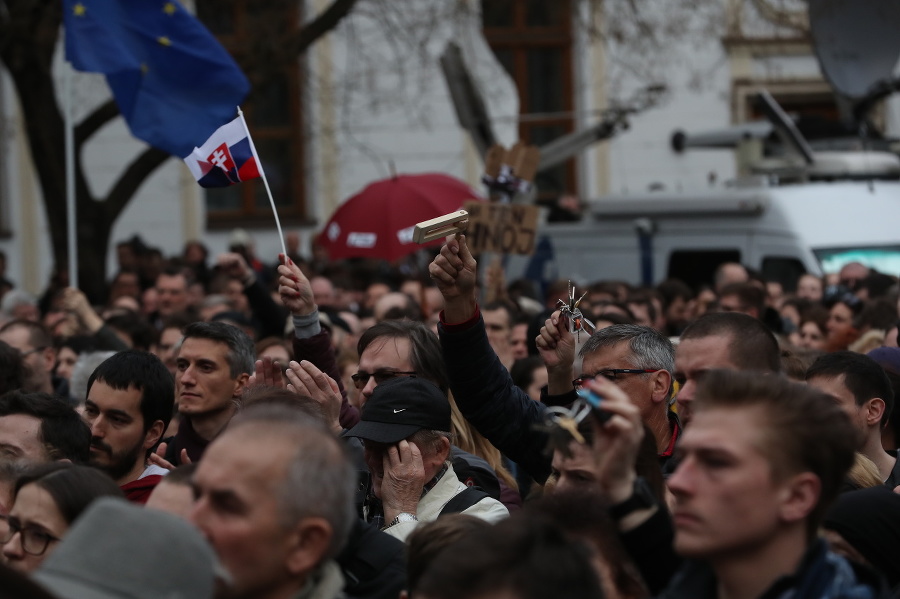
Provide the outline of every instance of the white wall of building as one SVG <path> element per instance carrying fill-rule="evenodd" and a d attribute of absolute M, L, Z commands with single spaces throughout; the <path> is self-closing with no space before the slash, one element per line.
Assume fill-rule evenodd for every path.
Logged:
<path fill-rule="evenodd" d="M 449 39 L 458 42 L 485 96 L 499 141 L 508 145 L 515 141 L 518 104 L 512 84 L 481 36 L 477 1 L 412 0 L 402 3 L 361 0 L 354 13 L 304 57 L 311 77 L 304 99 L 307 145 L 305 173 L 308 203 L 318 224 L 300 233 L 307 244 L 341 201 L 362 189 L 368 183 L 395 173 L 444 172 L 477 184 L 482 167 L 466 134 L 460 129 L 437 60 Z M 723 32 L 713 31 L 668 50 L 657 66 L 670 90 L 664 103 L 631 118 L 631 129 L 586 151 L 580 158 L 582 197 L 589 198 L 608 192 L 640 192 L 655 184 L 671 190 L 706 187 L 711 173 L 720 183 L 735 176 L 735 159 L 730 151 L 695 150 L 679 155 L 669 147 L 672 131 L 700 132 L 732 125 L 731 97 L 732 68 L 721 42 Z M 7 75 L 0 70 L 1 167 L 0 190 L 11 236 L 0 239 L 0 248 L 9 255 L 7 276 L 34 293 L 40 291 L 49 279 L 52 255 L 41 197 L 28 152 L 17 101 Z M 206 231 L 202 193 L 179 160 L 169 160 L 150 177 L 117 222 L 110 244 L 138 235 L 170 256 L 179 253 L 185 240 L 202 237 L 214 254 L 226 250 L 230 231 Z M 597 111 L 627 97 L 643 82 L 614 70 L 619 63 L 615 46 L 606 55 L 596 42 L 578 33 L 576 48 L 576 108 L 581 126 L 595 124 Z M 97 133 L 83 152 L 92 190 L 105 193 L 126 164 L 145 147 L 131 136 L 119 118 Z M 763 78 L 818 76 L 818 69 L 811 57 L 773 56 L 753 62 L 754 75 Z M 76 120 L 109 97 L 102 76 L 75 72 L 73 100 Z M 272 260 L 281 247 L 273 228 L 250 231 L 261 257 Z M 891 101 L 885 113 L 889 133 L 900 134 L 900 98 Z M 327 6 L 327 0 L 305 0 L 309 16 Z M 111 244 L 107 272 L 114 272 L 114 254 Z M 396 7 L 397 14 L 374 14 L 385 7 Z"/>

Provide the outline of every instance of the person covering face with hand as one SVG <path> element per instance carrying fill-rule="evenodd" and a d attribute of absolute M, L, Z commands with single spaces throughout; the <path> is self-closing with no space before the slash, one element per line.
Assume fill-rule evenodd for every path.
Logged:
<path fill-rule="evenodd" d="M 419 522 L 435 520 L 454 497 L 468 489 L 457 477 L 449 460 L 450 447 L 449 434 L 451 414 L 446 397 L 436 385 L 417 377 L 401 377 L 385 381 L 376 387 L 363 409 L 360 422 L 345 434 L 362 439 L 365 447 L 365 459 L 372 477 L 370 495 L 364 511 L 368 520 L 384 527 L 384 531 L 404 541 Z M 498 501 L 486 496 L 461 512 L 493 522 L 508 515 L 507 509 Z"/>

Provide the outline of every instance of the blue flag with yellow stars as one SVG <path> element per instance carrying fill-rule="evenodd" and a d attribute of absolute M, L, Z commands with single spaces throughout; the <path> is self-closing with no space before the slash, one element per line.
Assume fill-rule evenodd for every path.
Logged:
<path fill-rule="evenodd" d="M 66 56 L 77 70 L 104 73 L 117 104 L 133 135 L 155 147 L 183 158 L 221 126 L 234 118 L 237 107 L 249 93 L 250 84 L 234 60 L 205 27 L 179 3 L 173 0 L 63 0 Z"/>

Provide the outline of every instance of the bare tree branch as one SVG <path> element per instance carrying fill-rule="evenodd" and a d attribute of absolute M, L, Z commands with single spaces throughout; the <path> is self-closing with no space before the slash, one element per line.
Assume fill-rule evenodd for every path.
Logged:
<path fill-rule="evenodd" d="M 114 220 L 122 211 L 150 174 L 170 157 L 168 153 L 158 149 L 150 147 L 135 159 L 123 172 L 110 191 L 105 202 L 107 216 Z"/>
<path fill-rule="evenodd" d="M 290 50 L 292 55 L 298 55 L 303 53 L 317 40 L 332 30 L 343 19 L 347 16 L 359 0 L 334 0 L 330 6 L 313 20 L 304 24 L 297 34 L 290 41 Z"/>
<path fill-rule="evenodd" d="M 7 5 L 6 0 L 0 0 L 0 53 L 2 53 L 4 48 L 9 44 L 11 25 L 11 16 L 9 8 Z"/>
<path fill-rule="evenodd" d="M 752 3 L 762 17 L 773 24 L 790 29 L 798 33 L 807 34 L 809 29 L 808 15 L 805 10 L 794 10 L 782 8 L 772 5 L 768 0 L 752 0 Z"/>
<path fill-rule="evenodd" d="M 104 125 L 119 116 L 120 112 L 117 105 L 113 99 L 111 99 L 98 107 L 75 127 L 74 133 L 76 148 L 85 142 Z"/>

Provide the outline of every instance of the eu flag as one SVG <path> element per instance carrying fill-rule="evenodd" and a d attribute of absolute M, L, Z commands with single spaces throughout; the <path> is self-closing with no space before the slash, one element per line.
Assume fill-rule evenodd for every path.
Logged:
<path fill-rule="evenodd" d="M 236 108 L 249 93 L 249 83 L 234 60 L 203 25 L 174 0 L 63 0 L 64 10 L 66 56 L 77 70 L 104 73 L 117 104 L 133 135 L 149 144 L 179 157 L 186 157 L 197 144 L 208 138 L 216 129 L 234 118 Z"/>

